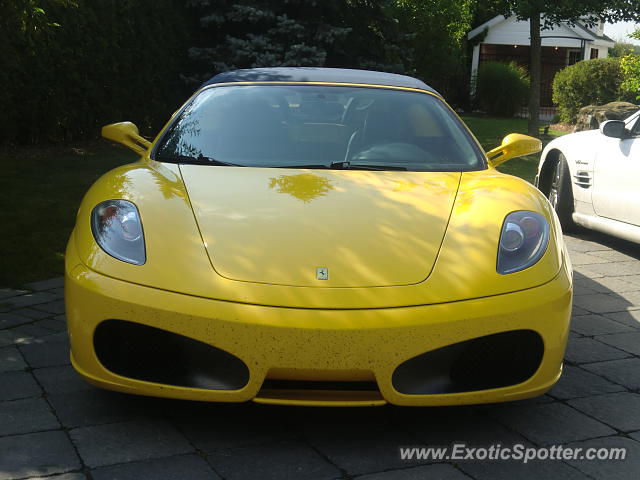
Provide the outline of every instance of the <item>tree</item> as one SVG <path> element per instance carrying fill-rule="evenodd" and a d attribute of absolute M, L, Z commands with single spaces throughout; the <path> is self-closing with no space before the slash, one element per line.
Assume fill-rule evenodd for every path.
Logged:
<path fill-rule="evenodd" d="M 530 135 L 538 135 L 540 92 L 541 70 L 541 30 L 562 23 L 573 25 L 578 21 L 590 26 L 594 25 L 600 20 L 611 22 L 622 21 L 640 21 L 640 0 L 504 0 L 502 10 L 505 15 L 514 15 L 520 20 L 530 20 L 530 69 L 531 85 L 529 103 L 529 119 L 528 130 Z"/>
<path fill-rule="evenodd" d="M 417 75 L 446 96 L 450 102 L 459 103 L 461 90 L 465 92 L 469 89 L 458 84 L 460 78 L 466 75 L 466 68 L 464 43 L 472 21 L 473 0 L 461 0 L 453 2 L 449 0 L 396 0 L 389 10 L 398 21 L 399 25 L 409 41 L 408 48 L 405 52 L 406 63 L 411 67 L 410 73 Z"/>
<path fill-rule="evenodd" d="M 636 100 L 640 100 L 640 55 L 636 49 L 628 52 L 621 60 L 621 67 L 624 78 L 621 87 L 623 91 L 628 92 L 634 95 Z M 640 28 L 629 36 L 640 40 Z"/>
<path fill-rule="evenodd" d="M 623 57 L 629 54 L 635 53 L 636 54 L 640 54 L 640 46 L 624 41 L 616 41 L 613 47 L 608 49 L 608 53 L 609 57 Z"/>
<path fill-rule="evenodd" d="M 349 66 L 355 68 L 374 68 L 395 71 L 404 71 L 401 52 L 396 49 L 400 32 L 384 9 L 391 1 L 355 0 L 223 0 L 215 2 L 208 0 L 189 0 L 188 4 L 200 18 L 200 44 L 190 49 L 190 57 L 198 63 L 200 68 L 192 80 L 199 81 L 216 73 L 232 69 L 271 66 Z"/>

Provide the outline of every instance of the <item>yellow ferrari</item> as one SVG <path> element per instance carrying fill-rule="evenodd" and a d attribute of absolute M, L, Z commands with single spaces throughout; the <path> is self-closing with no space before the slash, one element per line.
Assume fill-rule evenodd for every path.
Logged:
<path fill-rule="evenodd" d="M 516 134 L 508 135 L 499 147 L 487 153 L 437 92 L 415 78 L 379 72 L 317 68 L 267 68 L 226 72 L 207 81 L 172 117 L 152 143 L 140 136 L 135 126 L 128 122 L 104 126 L 103 137 L 126 145 L 140 155 L 140 161 L 109 171 L 91 187 L 81 204 L 66 253 L 66 301 L 73 367 L 89 382 L 103 388 L 137 394 L 206 401 L 332 406 L 397 405 L 447 405 L 507 401 L 541 395 L 559 379 L 568 332 L 572 299 L 572 271 L 557 217 L 547 199 L 527 181 L 495 171 L 499 162 L 540 151 L 540 140 Z"/>

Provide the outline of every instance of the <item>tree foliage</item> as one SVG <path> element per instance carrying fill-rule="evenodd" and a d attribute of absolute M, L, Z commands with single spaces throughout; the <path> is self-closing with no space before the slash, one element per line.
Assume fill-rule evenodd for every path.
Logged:
<path fill-rule="evenodd" d="M 222 0 L 214 3 L 207 0 L 190 0 L 186 3 L 198 14 L 201 30 L 198 36 L 198 44 L 189 49 L 190 57 L 198 63 L 196 81 L 220 72 L 232 69 L 271 66 L 327 66 L 361 68 L 376 68 L 402 72 L 405 68 L 398 46 L 400 36 L 397 26 L 384 10 L 389 1 L 346 0 Z"/>
<path fill-rule="evenodd" d="M 178 97 L 184 97 L 185 89 L 179 77 L 186 48 L 183 8 L 177 0 L 40 0 L 2 0 L 0 4 L 0 22 L 7 46 L 0 58 L 0 104 L 5 115 L 0 118 L 0 142 L 12 143 L 64 142 L 85 137 L 95 137 L 103 124 L 126 119 L 136 121 L 144 131 L 150 132 L 178 106 Z"/>
<path fill-rule="evenodd" d="M 529 126 L 529 133 L 535 136 L 538 132 L 538 119 L 540 92 L 541 46 L 540 30 L 562 23 L 574 24 L 578 21 L 591 26 L 600 20 L 611 22 L 626 20 L 640 21 L 640 0 L 502 0 L 501 5 L 502 14 L 515 15 L 519 20 L 530 20 L 531 48 L 531 59 L 530 64 L 531 84 L 529 108 L 530 113 Z"/>
<path fill-rule="evenodd" d="M 495 62 L 484 62 L 479 66 L 476 87 L 476 97 L 482 110 L 492 115 L 512 117 L 518 110 L 526 104 L 529 87 L 528 71 L 514 62 L 509 63 Z"/>
<path fill-rule="evenodd" d="M 623 74 L 621 68 L 621 60 L 617 58 L 603 58 L 582 61 L 566 68 L 557 73 L 553 82 L 553 100 L 558 106 L 558 111 L 561 121 L 569 123 L 575 123 L 580 108 L 590 105 L 600 105 L 618 100 L 633 100 L 620 89 L 623 81 Z"/>

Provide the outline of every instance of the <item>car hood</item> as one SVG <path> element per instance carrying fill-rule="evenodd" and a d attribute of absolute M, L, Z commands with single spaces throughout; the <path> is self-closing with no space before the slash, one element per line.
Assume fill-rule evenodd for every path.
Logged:
<path fill-rule="evenodd" d="M 313 170 L 182 165 L 180 169 L 199 230 L 213 268 L 219 275 L 232 280 L 268 284 L 313 287 L 374 287 L 408 285 L 422 282 L 430 275 L 444 238 L 461 177 L 459 172 L 391 172 L 344 170 Z"/>

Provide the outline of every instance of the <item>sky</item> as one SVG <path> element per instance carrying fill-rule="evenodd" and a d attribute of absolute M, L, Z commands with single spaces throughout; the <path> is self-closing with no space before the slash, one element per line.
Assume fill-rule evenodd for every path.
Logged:
<path fill-rule="evenodd" d="M 622 41 L 636 44 L 640 46 L 640 40 L 638 40 L 627 37 L 627 34 L 639 28 L 640 28 L 640 24 L 637 24 L 633 22 L 619 22 L 614 24 L 606 23 L 604 29 L 604 34 L 616 41 L 622 40 Z"/>

